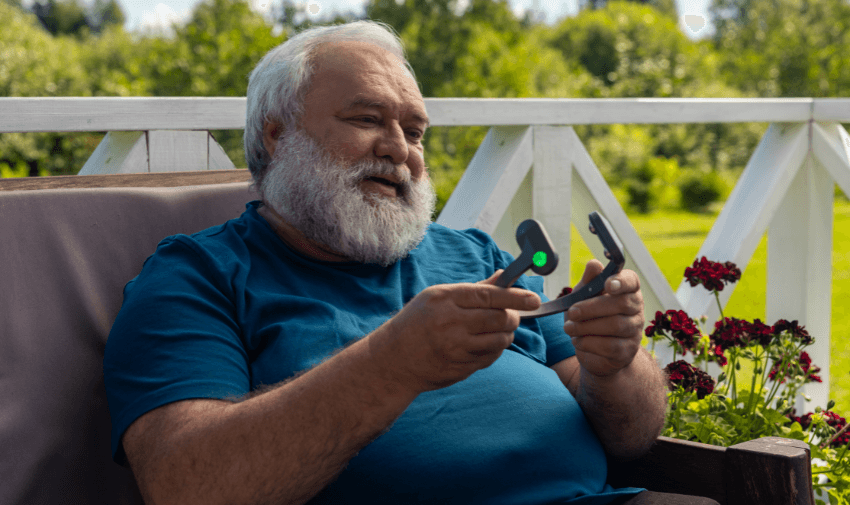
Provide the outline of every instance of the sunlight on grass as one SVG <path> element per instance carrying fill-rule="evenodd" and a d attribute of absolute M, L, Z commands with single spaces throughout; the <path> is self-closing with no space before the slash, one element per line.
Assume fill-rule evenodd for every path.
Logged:
<path fill-rule="evenodd" d="M 834 216 L 833 273 L 831 330 L 830 397 L 836 401 L 836 410 L 841 413 L 850 413 L 850 348 L 845 344 L 850 325 L 850 246 L 850 202 L 836 198 Z M 631 222 L 675 292 L 683 278 L 684 269 L 691 265 L 716 218 L 712 213 L 704 215 L 681 212 L 657 212 L 650 215 L 629 215 Z M 755 318 L 765 320 L 767 240 L 763 237 L 749 262 L 724 311 L 725 315 L 751 320 Z M 571 250 L 571 280 L 575 284 L 581 277 L 585 263 L 593 256 L 573 226 Z M 769 325 L 776 321 L 764 321 Z"/>

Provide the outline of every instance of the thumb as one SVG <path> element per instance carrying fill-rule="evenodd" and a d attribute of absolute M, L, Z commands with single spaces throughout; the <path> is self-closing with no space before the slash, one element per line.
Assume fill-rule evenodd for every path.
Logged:
<path fill-rule="evenodd" d="M 479 284 L 484 284 L 495 285 L 496 282 L 499 277 L 503 271 L 503 269 L 497 269 L 492 276 L 487 279 L 476 282 Z"/>
<path fill-rule="evenodd" d="M 604 267 L 602 263 L 596 259 L 592 259 L 587 263 L 581 280 L 573 289 L 574 292 L 579 290 L 590 282 L 604 270 Z"/>

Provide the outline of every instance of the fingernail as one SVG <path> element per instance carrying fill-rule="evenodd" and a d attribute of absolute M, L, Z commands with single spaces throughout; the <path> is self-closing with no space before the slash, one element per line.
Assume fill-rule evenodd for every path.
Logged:
<path fill-rule="evenodd" d="M 615 292 L 619 290 L 621 287 L 621 282 L 618 280 L 614 280 L 610 283 L 611 291 Z"/>

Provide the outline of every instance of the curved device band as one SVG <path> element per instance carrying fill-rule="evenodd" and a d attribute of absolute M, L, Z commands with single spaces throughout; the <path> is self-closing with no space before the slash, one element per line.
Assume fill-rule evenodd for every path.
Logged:
<path fill-rule="evenodd" d="M 521 319 L 528 319 L 546 316 L 566 311 L 574 304 L 578 302 L 598 295 L 604 288 L 604 284 L 606 279 L 622 270 L 623 265 L 612 261 L 606 266 L 604 270 L 589 283 L 578 291 L 574 291 L 568 295 L 550 301 L 543 304 L 537 309 L 533 311 L 519 311 Z"/>

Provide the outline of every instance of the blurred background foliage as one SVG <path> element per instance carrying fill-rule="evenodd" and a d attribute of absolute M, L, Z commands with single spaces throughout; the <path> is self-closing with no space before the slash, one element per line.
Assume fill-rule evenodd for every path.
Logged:
<path fill-rule="evenodd" d="M 673 0 L 624 1 L 582 0 L 579 14 L 549 26 L 530 14 L 518 18 L 505 0 L 369 0 L 365 17 L 388 23 L 401 35 L 425 97 L 506 97 L 598 98 L 621 97 L 850 97 L 850 2 L 846 0 L 715 0 L 710 10 L 717 31 L 710 38 L 692 41 L 680 29 Z M 314 23 L 293 0 L 278 0 L 273 20 L 253 11 L 246 0 L 203 0 L 187 22 L 158 32 L 126 32 L 123 13 L 115 0 L 45 0 L 24 8 L 19 0 L 0 0 L 0 15 L 5 27 L 0 33 L 0 96 L 244 96 L 250 71 L 264 53 L 294 33 Z M 764 131 L 766 124 L 677 124 L 673 116 L 669 125 L 584 125 L 575 128 L 621 202 L 631 213 L 677 208 L 700 212 L 725 199 Z M 2 177 L 77 173 L 102 137 L 104 132 L 76 134 L 0 134 L 0 173 Z M 438 193 L 441 209 L 487 131 L 481 127 L 434 127 L 425 137 L 427 158 Z M 212 132 L 237 166 L 245 166 L 240 131 Z M 339 15 L 320 24 L 344 22 L 352 17 Z"/>

